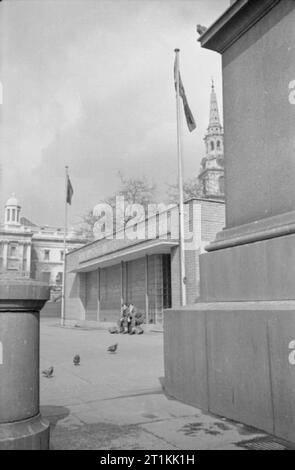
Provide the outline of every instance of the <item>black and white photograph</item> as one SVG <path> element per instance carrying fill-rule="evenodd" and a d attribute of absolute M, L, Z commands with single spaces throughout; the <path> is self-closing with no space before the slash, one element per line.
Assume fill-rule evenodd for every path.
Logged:
<path fill-rule="evenodd" d="M 54 451 L 88 451 L 96 465 L 117 465 L 135 469 L 143 465 L 198 465 L 203 451 L 295 450 L 295 0 L 0 0 L 0 451 L 49 451 L 49 455 L 63 455 Z"/>

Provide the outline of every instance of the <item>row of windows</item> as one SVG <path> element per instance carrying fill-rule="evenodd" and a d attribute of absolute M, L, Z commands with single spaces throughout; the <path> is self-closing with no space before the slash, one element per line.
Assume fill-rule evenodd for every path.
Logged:
<path fill-rule="evenodd" d="M 8 256 L 12 257 L 16 257 L 18 253 L 18 244 L 16 243 L 10 243 L 9 246 L 8 252 Z M 44 250 L 43 260 L 48 261 L 50 260 L 50 250 Z M 64 253 L 62 249 L 60 252 L 60 261 L 63 261 L 64 257 Z M 4 252 L 3 251 L 3 246 L 4 245 L 0 244 L 0 253 Z M 24 251 L 25 249 L 27 247 L 24 247 Z"/>
<path fill-rule="evenodd" d="M 15 209 L 7 209 L 7 222 L 19 222 L 19 211 L 18 211 Z"/>
<path fill-rule="evenodd" d="M 218 140 L 216 146 L 216 147 L 219 151 L 221 148 L 221 142 L 222 141 Z M 210 143 L 211 149 L 213 152 L 215 149 L 215 144 L 212 140 Z"/>
<path fill-rule="evenodd" d="M 44 259 L 45 261 L 49 261 L 50 259 L 50 250 L 45 250 L 44 253 Z M 64 252 L 62 251 L 64 250 L 60 251 L 60 261 L 63 261 L 64 257 Z"/>

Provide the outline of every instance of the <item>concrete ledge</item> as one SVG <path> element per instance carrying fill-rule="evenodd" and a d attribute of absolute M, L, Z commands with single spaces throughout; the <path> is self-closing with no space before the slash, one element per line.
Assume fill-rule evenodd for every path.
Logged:
<path fill-rule="evenodd" d="M 0 300 L 4 299 L 36 300 L 48 300 L 50 292 L 48 284 L 33 280 L 29 279 L 18 279 L 0 278 Z"/>
<path fill-rule="evenodd" d="M 228 311 L 234 311 L 238 309 L 258 311 L 271 311 L 272 309 L 279 310 L 288 310 L 295 311 L 295 300 L 290 300 L 288 301 L 249 301 L 239 302 L 235 301 L 231 302 L 201 302 L 191 305 L 185 307 L 181 307 L 173 309 L 166 310 L 167 313 L 172 312 L 178 314 L 182 314 L 185 312 L 205 310 L 206 311 L 224 311 L 225 309 Z"/>
<path fill-rule="evenodd" d="M 240 301 L 250 301 L 254 300 L 261 301 L 271 300 L 272 301 L 291 300 L 295 298 L 294 282 L 295 276 L 295 234 L 264 240 L 253 243 L 211 252 L 200 256 L 200 267 L 202 274 L 200 281 L 202 298 L 205 302 Z"/>
<path fill-rule="evenodd" d="M 48 284 L 28 279 L 10 279 L 0 278 L 0 312 L 7 312 L 11 311 L 18 312 L 32 312 L 34 311 L 39 312 L 49 298 L 50 296 L 50 290 Z"/>
<path fill-rule="evenodd" d="M 260 0 L 255 2 L 248 0 L 239 0 L 233 3 L 219 19 L 199 38 L 202 47 L 222 53 L 236 41 L 257 22 L 271 10 L 280 0 Z"/>
<path fill-rule="evenodd" d="M 49 450 L 49 422 L 41 417 L 40 414 L 30 419 L 6 424 L 0 424 L 0 450 Z"/>
<path fill-rule="evenodd" d="M 216 240 L 206 247 L 207 252 L 218 250 L 255 242 L 292 234 L 295 234 L 295 211 L 290 212 L 267 218 L 258 220 L 257 221 L 231 228 L 227 228 L 217 234 Z"/>

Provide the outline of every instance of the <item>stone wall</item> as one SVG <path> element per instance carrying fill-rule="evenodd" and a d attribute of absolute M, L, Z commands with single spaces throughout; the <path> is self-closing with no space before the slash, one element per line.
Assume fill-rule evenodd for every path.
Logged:
<path fill-rule="evenodd" d="M 289 399 L 294 396 L 295 382 L 295 369 L 290 360 L 292 342 L 295 338 L 295 301 L 289 302 L 252 302 L 201 304 L 182 310 L 167 311 L 164 315 L 165 386 L 167 393 L 184 402 L 221 416 L 253 426 L 284 439 L 295 442 L 295 401 Z"/>
<path fill-rule="evenodd" d="M 119 317 L 120 308 L 121 304 L 121 267 L 120 265 L 121 264 L 101 269 L 99 276 L 100 280 L 98 289 L 100 293 L 100 301 L 99 320 L 102 322 L 108 322 L 117 321 Z"/>

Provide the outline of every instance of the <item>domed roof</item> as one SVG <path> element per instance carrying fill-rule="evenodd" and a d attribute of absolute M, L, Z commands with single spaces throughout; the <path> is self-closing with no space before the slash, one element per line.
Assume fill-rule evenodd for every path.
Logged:
<path fill-rule="evenodd" d="M 18 199 L 16 198 L 14 192 L 11 197 L 7 200 L 6 205 L 7 206 L 16 206 L 20 207 L 20 203 Z"/>

